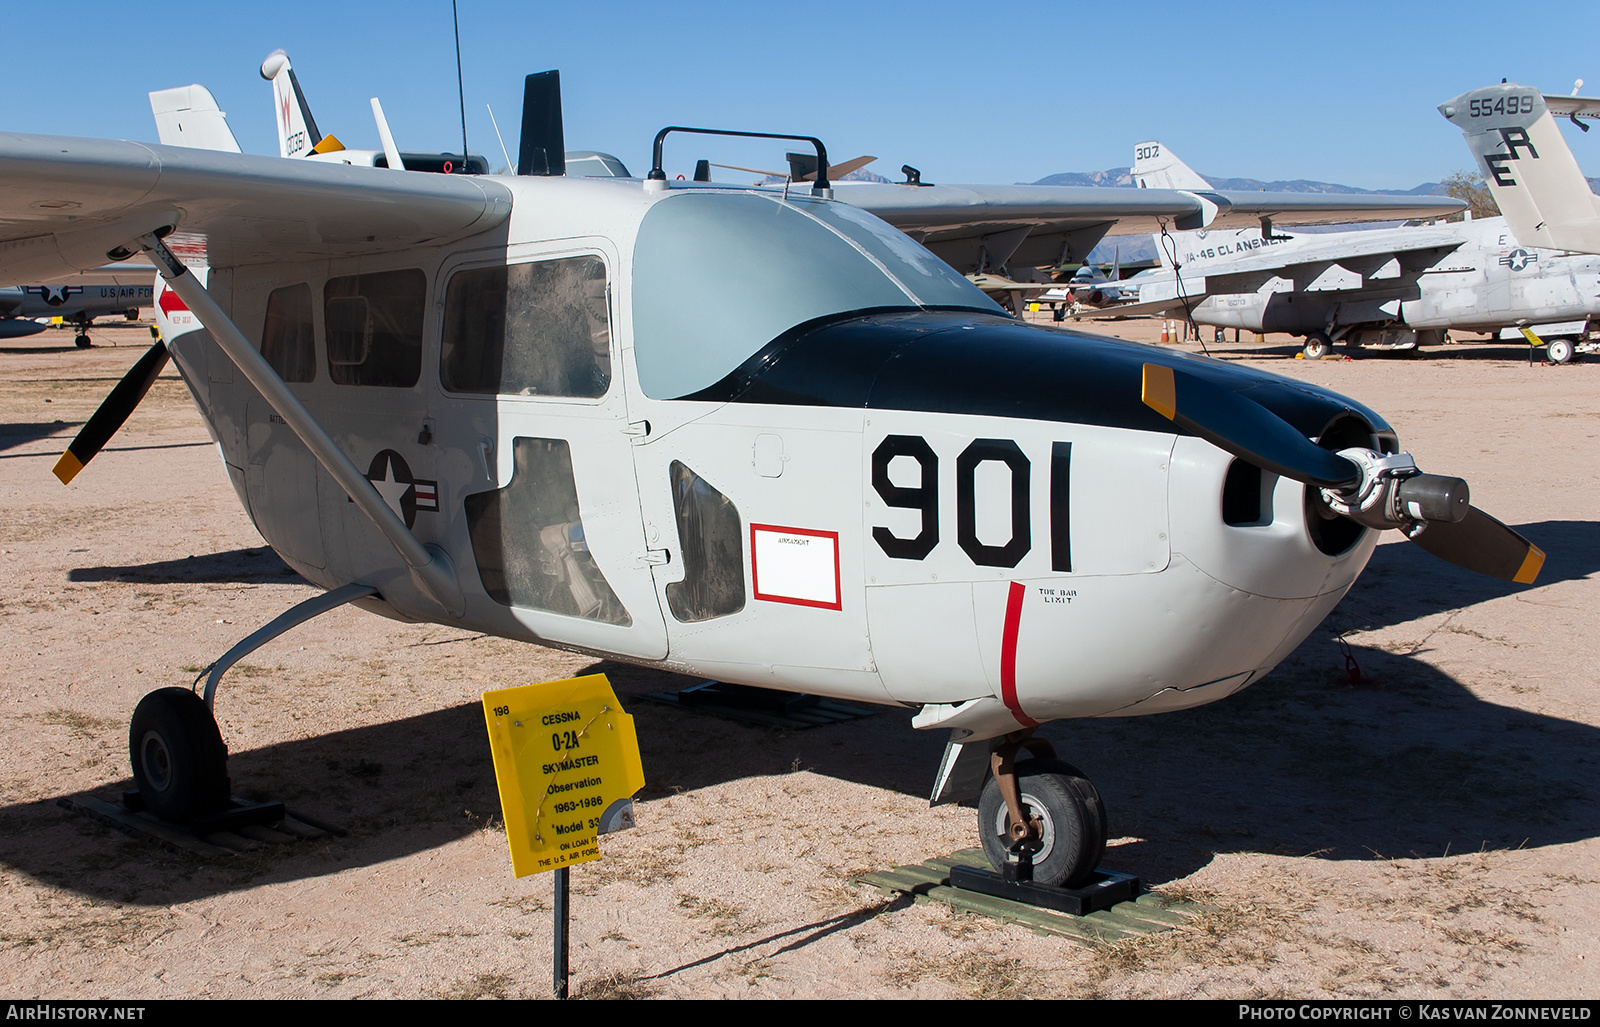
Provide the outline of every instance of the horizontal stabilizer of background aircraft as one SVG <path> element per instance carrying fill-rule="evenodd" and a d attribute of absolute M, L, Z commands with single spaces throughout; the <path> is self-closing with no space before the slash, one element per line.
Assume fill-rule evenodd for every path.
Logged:
<path fill-rule="evenodd" d="M 1524 246 L 1600 254 L 1600 198 L 1594 194 L 1553 118 L 1564 115 L 1581 128 L 1587 128 L 1580 119 L 1600 119 L 1600 98 L 1543 95 L 1533 87 L 1504 83 L 1466 92 L 1440 105 L 1439 111 L 1462 131 L 1490 190 L 1517 241 Z"/>

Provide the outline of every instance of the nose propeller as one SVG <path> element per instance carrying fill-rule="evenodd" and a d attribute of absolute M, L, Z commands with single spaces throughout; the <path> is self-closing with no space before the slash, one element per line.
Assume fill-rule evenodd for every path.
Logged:
<path fill-rule="evenodd" d="M 164 341 L 158 339 L 124 376 L 82 428 L 52 469 L 64 484 L 69 483 L 105 445 L 131 414 L 149 390 L 167 363 L 169 355 Z"/>
<path fill-rule="evenodd" d="M 1400 528 L 1423 549 L 1448 562 L 1479 573 L 1524 584 L 1534 582 L 1546 554 L 1503 523 L 1469 503 L 1467 484 L 1460 479 L 1420 473 L 1408 455 L 1387 456 L 1369 450 L 1349 449 L 1336 453 L 1317 445 L 1281 417 L 1243 395 L 1169 366 L 1144 363 L 1142 401 L 1170 420 L 1229 453 L 1263 469 L 1318 488 L 1331 510 L 1372 528 Z"/>

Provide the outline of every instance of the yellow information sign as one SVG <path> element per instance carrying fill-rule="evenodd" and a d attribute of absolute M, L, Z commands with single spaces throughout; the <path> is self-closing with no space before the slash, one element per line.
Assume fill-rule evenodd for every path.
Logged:
<path fill-rule="evenodd" d="M 599 858 L 598 835 L 633 826 L 632 796 L 645 784 L 632 716 L 624 713 L 606 676 L 601 674 L 485 692 L 482 698 L 514 872 L 518 878 Z"/>

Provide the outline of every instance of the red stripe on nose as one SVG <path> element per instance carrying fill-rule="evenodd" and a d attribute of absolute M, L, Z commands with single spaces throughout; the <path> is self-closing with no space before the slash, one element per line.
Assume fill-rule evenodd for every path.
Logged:
<path fill-rule="evenodd" d="M 1019 582 L 1011 582 L 1009 588 L 1003 634 L 1001 661 L 1001 686 L 1003 702 L 1020 724 L 1027 727 L 1037 726 L 1038 722 L 1027 716 L 1020 707 L 1016 689 L 1016 654 L 1023 602 L 1027 588 Z"/>

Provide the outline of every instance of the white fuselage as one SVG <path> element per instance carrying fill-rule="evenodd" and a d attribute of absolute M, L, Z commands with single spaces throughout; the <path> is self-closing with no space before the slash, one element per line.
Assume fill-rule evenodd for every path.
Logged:
<path fill-rule="evenodd" d="M 211 270 L 208 290 L 256 345 L 306 295 L 307 357 L 290 389 L 426 543 L 447 553 L 465 594 L 465 614 L 453 620 L 417 589 L 390 545 L 186 312 L 169 312 L 162 322 L 176 361 L 215 438 L 230 480 L 263 536 L 302 576 L 327 588 L 360 581 L 380 590 L 369 609 L 736 682 L 924 708 L 918 726 L 968 727 L 981 738 L 1052 718 L 1155 713 L 1217 700 L 1262 676 L 1298 644 L 1349 588 L 1373 551 L 1374 533 L 1360 530 L 1330 556 L 1309 535 L 1304 485 L 1262 473 L 1257 516 L 1225 524 L 1222 493 L 1233 459 L 1207 442 L 1149 420 L 1136 389 L 1003 413 L 1000 399 L 1034 372 L 1000 353 L 1006 345 L 1049 346 L 1070 381 L 1074 347 L 1137 367 L 1144 349 L 1016 325 L 974 308 L 972 335 L 995 342 L 960 348 L 962 326 L 922 329 L 915 310 L 871 325 L 816 376 L 822 392 L 715 393 L 737 364 L 698 367 L 721 339 L 754 355 L 787 327 L 795 276 L 735 240 L 658 238 L 669 216 L 688 211 L 693 233 L 753 204 L 806 230 L 772 259 L 832 260 L 827 225 L 874 221 L 867 214 L 829 214 L 822 200 L 712 189 L 647 190 L 636 181 L 517 178 L 506 183 L 516 196 L 511 221 L 493 238 L 392 256 Z M 590 305 L 578 347 L 588 385 L 469 391 L 457 386 L 464 284 L 505 265 L 587 269 Z M 389 326 L 375 300 L 340 300 L 340 289 L 403 271 L 420 286 L 420 356 L 412 382 L 360 384 Z M 837 256 L 956 291 L 905 237 L 867 226 Z M 857 354 L 895 330 L 912 337 L 883 366 L 908 375 L 903 394 L 884 393 L 890 372 L 873 372 L 870 402 L 827 400 Z M 555 302 L 517 309 L 551 338 L 565 329 Z M 935 383 L 961 378 L 934 402 L 915 390 L 920 359 Z M 769 365 L 793 375 L 807 354 L 776 349 Z M 354 351 L 339 325 L 365 315 Z M 689 303 L 698 277 L 718 303 Z"/>

